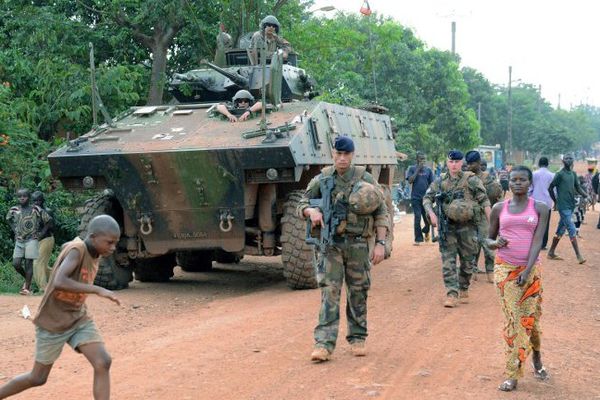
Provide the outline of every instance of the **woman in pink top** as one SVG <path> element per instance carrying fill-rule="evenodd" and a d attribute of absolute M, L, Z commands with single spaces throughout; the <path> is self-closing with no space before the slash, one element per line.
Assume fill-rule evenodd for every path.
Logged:
<path fill-rule="evenodd" d="M 494 279 L 506 319 L 503 334 L 506 352 L 506 380 L 500 384 L 499 389 L 503 391 L 511 391 L 515 389 L 519 378 L 523 376 L 523 368 L 528 355 L 533 350 L 534 377 L 544 380 L 549 377 L 541 361 L 541 332 L 539 322 L 541 314 L 542 289 L 538 255 L 540 251 L 549 213 L 548 205 L 528 197 L 528 190 L 532 180 L 532 172 L 528 167 L 518 166 L 511 170 L 509 178 L 509 186 L 514 198 L 495 204 L 491 212 L 488 244 L 491 249 L 498 249 L 494 271 Z"/>

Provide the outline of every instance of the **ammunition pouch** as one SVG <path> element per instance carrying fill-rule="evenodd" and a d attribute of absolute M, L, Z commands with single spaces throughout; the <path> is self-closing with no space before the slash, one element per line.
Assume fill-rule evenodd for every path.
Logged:
<path fill-rule="evenodd" d="M 374 219 L 371 215 L 360 215 L 350 212 L 349 211 L 345 233 L 355 236 L 362 236 L 363 238 L 367 238 L 373 235 Z"/>

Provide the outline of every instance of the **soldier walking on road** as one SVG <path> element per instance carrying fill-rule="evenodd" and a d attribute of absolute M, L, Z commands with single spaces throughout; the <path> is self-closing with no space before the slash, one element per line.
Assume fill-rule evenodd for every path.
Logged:
<path fill-rule="evenodd" d="M 338 332 L 341 287 L 345 279 L 347 290 L 346 312 L 348 327 L 347 341 L 350 343 L 352 355 L 359 356 L 366 356 L 365 342 L 367 335 L 367 295 L 370 284 L 370 268 L 383 260 L 385 255 L 385 241 L 389 219 L 388 212 L 381 190 L 372 175 L 365 171 L 365 167 L 351 165 L 354 154 L 354 143 L 348 136 L 338 136 L 335 141 L 333 155 L 334 165 L 323 169 L 321 173 L 311 181 L 298 207 L 298 213 L 302 216 L 310 219 L 313 227 L 320 226 L 322 230 L 326 228 L 327 219 L 323 217 L 333 210 L 322 210 L 315 206 L 311 206 L 310 200 L 327 196 L 327 201 L 338 214 L 343 216 L 337 226 L 330 226 L 334 233 L 325 253 L 319 261 L 317 281 L 321 290 L 321 304 L 318 324 L 314 332 L 315 346 L 310 359 L 317 362 L 327 361 L 335 349 Z M 323 193 L 326 189 L 325 181 L 333 179 L 333 187 L 329 193 Z M 375 235 L 375 244 L 370 256 L 368 240 Z"/>
<path fill-rule="evenodd" d="M 486 171 L 482 170 L 481 165 L 482 161 L 479 151 L 473 150 L 465 153 L 465 160 L 468 166 L 468 170 L 472 172 L 481 179 L 491 206 L 497 202 L 501 198 L 503 190 L 499 183 Z M 483 209 L 480 209 L 480 214 L 477 218 L 477 235 L 479 244 L 477 254 L 475 258 L 473 279 L 477 280 L 478 269 L 477 264 L 481 250 L 483 250 L 486 276 L 489 283 L 493 283 L 494 260 L 495 254 L 493 250 L 489 249 L 487 242 L 489 227 L 488 219 L 484 215 Z"/>
<path fill-rule="evenodd" d="M 448 173 L 435 180 L 430 186 L 424 198 L 424 206 L 434 227 L 438 226 L 438 218 L 431 207 L 434 201 L 442 202 L 443 215 L 438 216 L 447 220 L 447 231 L 444 238 L 440 238 L 440 250 L 443 264 L 442 268 L 444 282 L 447 292 L 447 296 L 443 306 L 451 308 L 456 307 L 459 296 L 462 303 L 468 303 L 468 290 L 478 248 L 477 233 L 477 218 L 484 214 L 489 221 L 490 209 L 490 203 L 481 180 L 470 171 L 462 172 L 463 154 L 457 150 L 453 150 L 448 153 L 447 163 Z M 457 269 L 456 259 L 458 255 L 461 268 Z"/>

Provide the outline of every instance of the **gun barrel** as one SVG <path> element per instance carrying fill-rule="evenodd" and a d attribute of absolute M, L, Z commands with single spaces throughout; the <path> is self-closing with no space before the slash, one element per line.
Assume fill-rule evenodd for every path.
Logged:
<path fill-rule="evenodd" d="M 232 81 L 237 85 L 244 89 L 249 89 L 249 80 L 245 77 L 239 74 L 234 72 L 228 71 L 208 61 L 205 60 L 201 63 L 216 71 L 222 75 L 228 78 Z"/>

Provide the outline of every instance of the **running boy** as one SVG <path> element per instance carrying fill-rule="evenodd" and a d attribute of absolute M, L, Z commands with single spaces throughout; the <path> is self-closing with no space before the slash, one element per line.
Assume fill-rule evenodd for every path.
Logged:
<path fill-rule="evenodd" d="M 88 227 L 87 237 L 83 240 L 76 238 L 63 246 L 51 275 L 50 280 L 34 321 L 36 328 L 36 344 L 35 361 L 32 371 L 16 377 L 0 388 L 0 400 L 33 387 L 45 384 L 54 363 L 58 358 L 64 345 L 68 343 L 72 348 L 86 357 L 94 369 L 93 395 L 96 400 L 110 398 L 110 381 L 109 370 L 112 360 L 105 348 L 98 330 L 88 314 L 85 303 L 88 294 L 95 294 L 121 304 L 112 291 L 93 285 L 98 268 L 100 256 L 110 256 L 114 251 L 120 236 L 120 229 L 118 224 L 111 216 L 101 215 L 92 219 Z"/>

